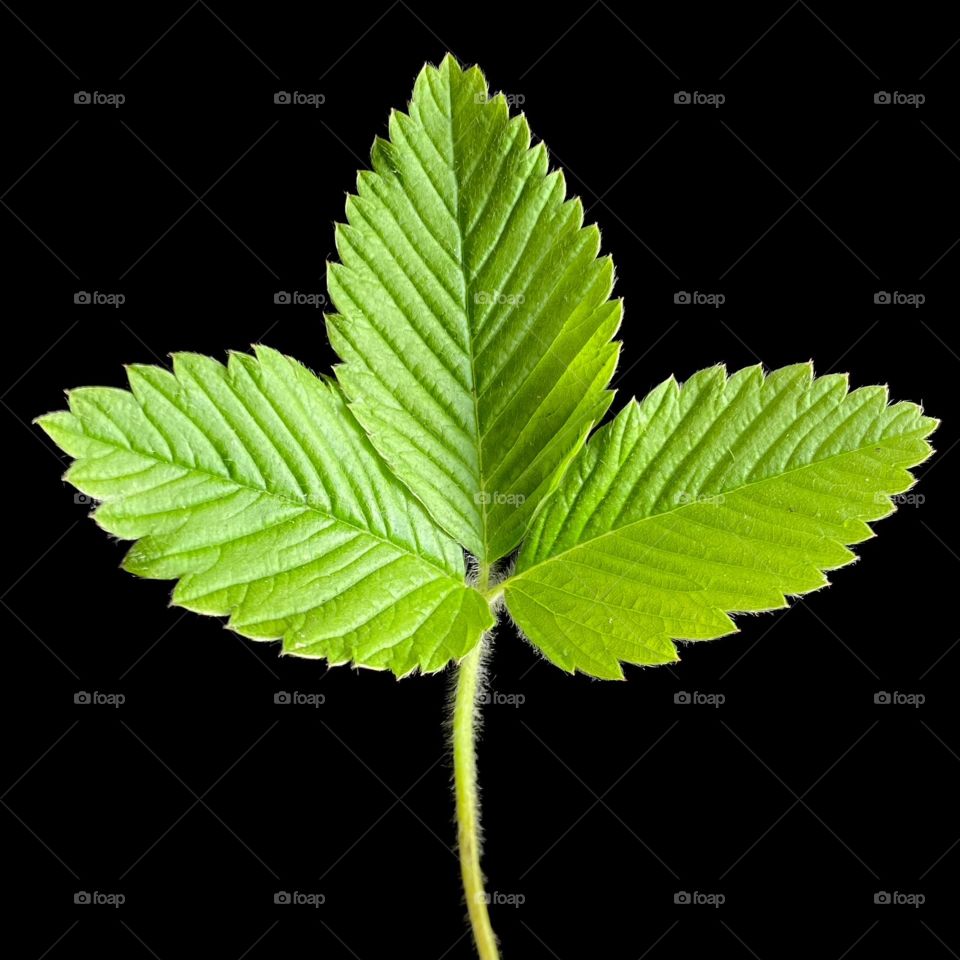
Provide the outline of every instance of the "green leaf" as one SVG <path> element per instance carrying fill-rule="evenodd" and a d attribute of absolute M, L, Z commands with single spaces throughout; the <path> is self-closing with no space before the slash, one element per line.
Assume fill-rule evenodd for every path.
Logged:
<path fill-rule="evenodd" d="M 803 594 L 828 584 L 824 573 L 856 559 L 847 547 L 873 536 L 867 524 L 894 511 L 890 498 L 915 482 L 907 469 L 924 461 L 932 451 L 925 439 L 937 424 L 912 403 L 888 404 L 886 388 L 875 386 L 849 392 L 845 375 L 814 378 L 811 365 L 801 363 L 764 376 L 759 366 L 743 369 L 728 378 L 720 366 L 698 372 L 681 388 L 671 377 L 640 402 L 631 401 L 613 421 L 597 432 L 572 464 L 553 498 L 544 506 L 520 552 L 515 573 L 504 585 L 506 605 L 521 630 L 559 667 L 608 678 L 622 677 L 620 663 L 657 664 L 678 659 L 672 640 L 707 640 L 736 631 L 729 613 L 766 611 L 786 606 L 785 596 Z"/>
<path fill-rule="evenodd" d="M 174 356 L 174 373 L 148 365 L 128 368 L 131 389 L 83 388 L 69 392 L 70 412 L 51 413 L 38 421 L 55 442 L 76 460 L 65 477 L 81 491 L 103 502 L 93 515 L 102 528 L 124 539 L 138 540 L 125 559 L 124 568 L 143 577 L 178 580 L 172 602 L 196 612 L 230 616 L 229 627 L 253 639 L 283 639 L 284 652 L 390 670 L 398 674 L 436 670 L 470 650 L 493 621 L 485 600 L 465 583 L 463 550 L 439 531 L 404 487 L 391 477 L 347 409 L 336 383 L 320 380 L 300 364 L 270 349 L 256 348 L 256 357 L 233 353 L 226 366 L 194 353 Z"/>
<path fill-rule="evenodd" d="M 427 65 L 417 79 L 408 113 L 391 113 L 388 141 L 377 139 L 372 150 L 372 171 L 362 171 L 346 209 L 348 224 L 336 227 L 340 263 L 328 264 L 328 288 L 339 314 L 327 317 L 330 341 L 344 362 L 336 369 L 338 378 L 375 447 L 444 528 L 474 556 L 489 563 L 517 546 L 533 514 L 613 398 L 608 388 L 620 345 L 610 342 L 620 323 L 621 304 L 610 300 L 614 268 L 609 258 L 597 258 L 600 239 L 596 226 L 584 227 L 581 201 L 567 199 L 562 172 L 548 173 L 548 154 L 542 143 L 531 149 L 529 128 L 523 116 L 510 117 L 504 96 L 489 97 L 485 78 L 476 67 L 465 71 L 448 55 L 438 69 Z"/>

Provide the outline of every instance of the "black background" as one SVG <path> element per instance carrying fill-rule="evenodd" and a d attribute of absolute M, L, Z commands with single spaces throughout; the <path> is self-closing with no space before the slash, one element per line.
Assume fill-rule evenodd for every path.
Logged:
<path fill-rule="evenodd" d="M 7 524 L 23 530 L 4 549 L 5 737 L 2 820 L 7 909 L 24 957 L 371 957 L 469 958 L 455 856 L 444 721 L 449 676 L 405 680 L 286 658 L 167 605 L 170 584 L 137 581 L 117 569 L 123 548 L 100 533 L 60 479 L 65 462 L 29 420 L 60 405 L 65 386 L 122 383 L 122 362 L 160 362 L 173 349 L 223 353 L 261 340 L 324 370 L 333 362 L 318 309 L 273 303 L 276 291 L 320 292 L 342 201 L 391 107 L 404 105 L 419 66 L 450 49 L 518 101 L 602 229 L 626 302 L 620 398 L 712 363 L 778 365 L 812 357 L 819 371 L 849 370 L 855 385 L 881 382 L 945 420 L 916 491 L 926 502 L 902 507 L 859 552 L 863 562 L 834 574 L 835 586 L 779 614 L 741 620 L 742 634 L 687 649 L 677 668 L 631 669 L 621 685 L 567 676 L 544 663 L 504 625 L 498 630 L 492 688 L 522 704 L 489 706 L 481 751 L 489 888 L 511 902 L 491 908 L 506 958 L 680 958 L 700 949 L 730 957 L 957 956 L 956 875 L 960 857 L 955 591 L 960 541 L 954 518 L 960 332 L 957 328 L 960 25 L 941 4 L 677 5 L 656 15 L 642 5 L 605 3 L 553 11 L 540 4 L 191 4 L 49 6 L 12 1 L 0 8 L 5 132 L 1 161 Z M 278 90 L 325 94 L 321 108 L 273 104 Z M 319 708 L 274 704 L 277 691 L 324 694 Z M 276 891 L 324 894 L 323 906 L 274 905 Z M 73 104 L 75 91 L 125 94 L 123 106 Z M 725 94 L 722 107 L 673 103 L 676 91 Z M 125 295 L 122 307 L 73 304 L 76 291 Z M 122 707 L 73 704 L 77 691 L 125 695 Z M 123 906 L 74 905 L 76 891 L 125 895 Z M 721 307 L 674 304 L 678 291 L 725 295 Z M 878 291 L 924 295 L 921 307 L 873 303 Z M 876 91 L 925 95 L 923 106 L 873 103 Z M 873 702 L 879 691 L 924 695 L 921 707 Z M 923 905 L 874 904 L 879 891 L 925 897 Z M 674 903 L 677 892 L 724 896 L 722 906 Z M 682 691 L 726 698 L 721 706 L 674 703 Z"/>

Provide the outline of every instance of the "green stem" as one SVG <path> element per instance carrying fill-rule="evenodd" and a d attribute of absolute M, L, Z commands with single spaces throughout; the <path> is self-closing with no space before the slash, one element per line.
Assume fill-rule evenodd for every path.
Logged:
<path fill-rule="evenodd" d="M 497 941 L 490 922 L 480 861 L 480 819 L 475 750 L 477 701 L 483 674 L 483 658 L 487 642 L 485 638 L 459 662 L 453 711 L 453 744 L 456 811 L 458 827 L 458 841 L 463 887 L 476 946 L 480 960 L 499 960 Z M 480 566 L 477 588 L 483 592 L 488 589 L 489 566 Z"/>

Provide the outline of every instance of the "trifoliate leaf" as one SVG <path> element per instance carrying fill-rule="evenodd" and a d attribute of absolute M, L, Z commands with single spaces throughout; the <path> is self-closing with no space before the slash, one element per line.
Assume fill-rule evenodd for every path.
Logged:
<path fill-rule="evenodd" d="M 347 202 L 348 224 L 336 228 L 340 264 L 329 264 L 327 285 L 339 314 L 328 317 L 329 339 L 343 360 L 336 372 L 356 415 L 387 462 L 452 536 L 481 561 L 496 560 L 517 546 L 534 512 L 612 399 L 607 389 L 620 346 L 610 342 L 620 322 L 621 304 L 610 300 L 614 268 L 609 258 L 598 258 L 599 233 L 595 226 L 584 228 L 581 201 L 567 199 L 562 172 L 548 173 L 548 156 L 542 143 L 531 149 L 529 128 L 523 116 L 510 117 L 504 96 L 489 97 L 485 78 L 476 67 L 465 71 L 448 55 L 439 68 L 426 66 L 418 77 L 408 112 L 391 114 L 388 140 L 377 140 L 372 151 L 372 170 L 359 173 L 357 191 Z"/>
<path fill-rule="evenodd" d="M 598 431 L 572 464 L 553 497 L 543 508 L 520 552 L 514 576 L 504 583 L 506 605 L 520 628 L 557 666 L 611 679 L 622 676 L 620 661 L 652 665 L 677 659 L 673 640 L 709 640 L 736 630 L 729 613 L 766 611 L 786 606 L 785 596 L 803 594 L 828 584 L 824 574 L 855 559 L 848 547 L 873 536 L 867 523 L 892 513 L 891 497 L 914 483 L 908 469 L 924 461 L 932 451 L 925 439 L 937 425 L 912 403 L 888 405 L 886 388 L 875 386 L 849 392 L 845 375 L 814 378 L 810 364 L 786 367 L 764 377 L 760 367 L 743 369 L 728 378 L 721 366 L 698 372 L 682 388 L 671 378 L 652 391 L 641 404 L 632 400 L 613 421 Z"/>
<path fill-rule="evenodd" d="M 174 356 L 174 373 L 152 366 L 132 366 L 128 372 L 131 389 L 83 388 L 69 392 L 70 410 L 41 417 L 38 423 L 75 460 L 66 477 L 77 489 L 102 502 L 93 516 L 104 529 L 124 539 L 138 540 L 126 557 L 124 568 L 142 577 L 179 579 L 172 602 L 199 613 L 230 616 L 229 627 L 254 639 L 283 639 L 284 652 L 406 673 L 437 670 L 470 650 L 493 621 L 484 598 L 466 584 L 462 549 L 440 531 L 406 489 L 390 475 L 345 406 L 339 387 L 273 350 L 258 348 L 256 357 L 233 353 L 227 366 L 194 353 Z"/>

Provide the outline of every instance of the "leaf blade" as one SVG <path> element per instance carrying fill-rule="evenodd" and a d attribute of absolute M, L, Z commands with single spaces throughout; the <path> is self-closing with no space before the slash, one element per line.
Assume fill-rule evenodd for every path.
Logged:
<path fill-rule="evenodd" d="M 230 617 L 229 627 L 253 639 L 283 639 L 285 652 L 407 673 L 418 668 L 431 673 L 467 652 L 493 623 L 489 608 L 481 596 L 466 585 L 462 551 L 431 520 L 401 484 L 392 478 L 347 409 L 338 387 L 275 351 L 259 347 L 255 356 L 232 354 L 227 365 L 193 354 L 176 355 L 173 372 L 139 365 L 128 369 L 131 390 L 84 388 L 69 392 L 71 411 L 47 415 L 37 422 L 75 461 L 66 478 L 81 491 L 102 502 L 93 516 L 109 533 L 136 541 L 124 561 L 125 569 L 142 577 L 178 580 L 172 602 L 197 612 Z"/>
<path fill-rule="evenodd" d="M 609 258 L 599 258 L 599 231 L 584 226 L 580 201 L 567 199 L 562 172 L 549 173 L 544 145 L 530 146 L 530 131 L 523 116 L 510 117 L 504 97 L 490 97 L 485 79 L 476 67 L 465 71 L 449 55 L 438 68 L 426 66 L 417 79 L 408 113 L 392 113 L 388 141 L 378 139 L 372 152 L 373 171 L 360 172 L 356 195 L 347 199 L 347 223 L 337 225 L 338 263 L 328 263 L 328 288 L 338 312 L 327 317 L 329 339 L 342 360 L 336 374 L 375 447 L 445 529 L 479 560 L 494 561 L 517 546 L 530 520 L 592 425 L 601 419 L 613 398 L 608 388 L 620 345 L 611 342 L 622 318 L 620 302 L 610 300 L 614 270 Z"/>
<path fill-rule="evenodd" d="M 891 498 L 914 483 L 909 470 L 932 453 L 926 438 L 937 424 L 912 403 L 888 405 L 885 388 L 864 388 L 848 393 L 846 378 L 835 375 L 814 379 L 808 363 L 764 374 L 755 366 L 729 376 L 719 367 L 699 372 L 681 388 L 671 378 L 640 402 L 633 401 L 592 437 L 538 517 L 521 550 L 513 577 L 504 584 L 506 604 L 521 630 L 557 665 L 610 678 L 622 677 L 620 662 L 661 663 L 677 658 L 671 640 L 713 639 L 736 630 L 729 614 L 779 609 L 786 599 L 827 585 L 825 573 L 855 559 L 848 547 L 874 535 L 867 524 L 893 512 Z M 552 614 L 583 620 L 579 630 L 552 622 Z"/>

